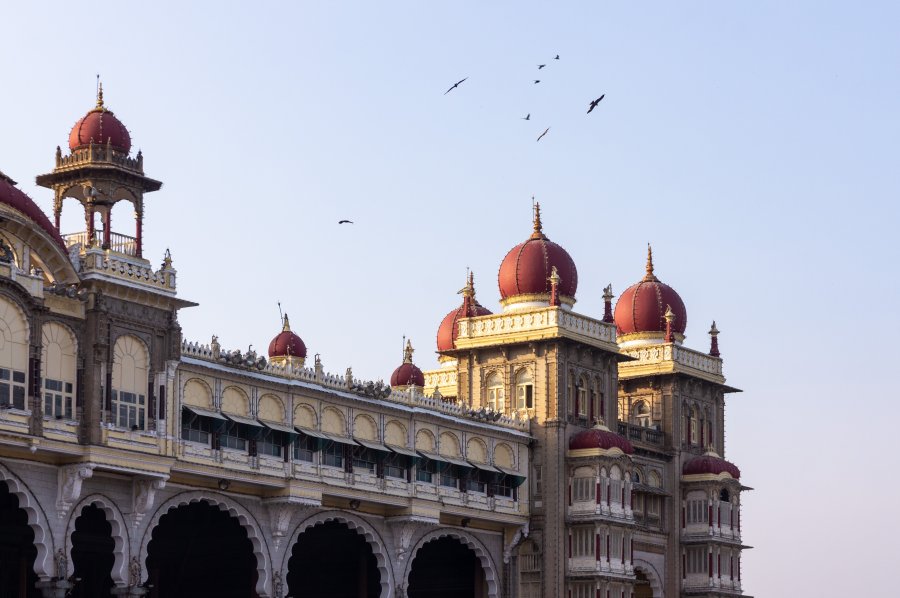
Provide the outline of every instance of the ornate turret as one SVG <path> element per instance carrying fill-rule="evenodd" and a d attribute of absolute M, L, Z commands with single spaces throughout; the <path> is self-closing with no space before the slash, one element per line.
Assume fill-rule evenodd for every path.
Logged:
<path fill-rule="evenodd" d="M 63 200 L 72 197 L 84 206 L 86 232 L 64 235 L 67 245 L 80 244 L 83 249 L 97 246 L 132 258 L 142 258 L 142 224 L 144 208 L 143 199 L 145 193 L 157 191 L 163 184 L 144 175 L 142 154 L 140 150 L 135 158 L 130 157 L 131 139 L 129 131 L 104 104 L 102 85 L 99 85 L 95 107 L 76 123 L 69 136 L 70 155 L 64 156 L 57 146 L 55 166 L 51 173 L 37 176 L 37 184 L 54 190 L 54 224 L 59 231 Z M 133 204 L 135 216 L 134 236 L 112 232 L 111 214 L 114 204 L 124 200 Z M 102 221 L 102 230 L 95 229 L 95 214 L 100 214 Z"/>
<path fill-rule="evenodd" d="M 403 361 L 393 372 L 390 379 L 390 384 L 392 388 L 405 390 L 414 387 L 421 391 L 424 387 L 425 382 L 423 372 L 413 362 L 413 354 L 414 350 L 409 340 L 407 340 L 404 348 Z"/>
<path fill-rule="evenodd" d="M 720 331 L 717 328 L 714 320 L 710 329 L 709 334 L 711 338 L 711 345 L 709 353 L 712 356 L 716 357 L 720 357 L 720 353 L 718 345 L 718 341 L 717 337 Z"/>
<path fill-rule="evenodd" d="M 292 332 L 287 313 L 283 318 L 283 323 L 282 330 L 270 343 L 268 349 L 269 360 L 273 363 L 281 365 L 295 365 L 301 368 L 305 363 L 305 359 L 307 355 L 307 349 L 305 344 L 299 336 Z"/>
<path fill-rule="evenodd" d="M 478 303 L 475 293 L 474 274 L 470 271 L 467 276 L 466 284 L 458 293 L 463 295 L 462 305 L 445 316 L 439 326 L 437 334 L 437 348 L 438 352 L 454 350 L 458 332 L 458 327 L 457 323 L 460 318 L 474 317 L 491 314 L 492 312 Z"/>

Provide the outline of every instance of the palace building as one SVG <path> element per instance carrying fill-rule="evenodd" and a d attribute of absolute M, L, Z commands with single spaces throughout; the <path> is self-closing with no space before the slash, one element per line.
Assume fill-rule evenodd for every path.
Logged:
<path fill-rule="evenodd" d="M 420 370 L 410 342 L 388 384 L 326 371 L 318 355 L 308 358 L 316 339 L 301 339 L 285 314 L 264 355 L 182 338 L 177 311 L 195 304 L 177 295 L 177 274 L 168 251 L 156 268 L 142 251 L 144 205 L 163 184 L 146 175 L 142 152 L 132 153 L 129 131 L 104 102 L 101 89 L 95 106 L 72 128 L 66 152 L 57 147 L 53 169 L 35 179 L 53 195 L 51 219 L 8 176 L 0 172 L 0 596 L 14 598 L 176 597 L 485 598 L 631 598 L 742 595 L 740 506 L 744 490 L 737 467 L 724 459 L 725 396 L 738 390 L 727 385 L 714 322 L 702 350 L 686 347 L 687 308 L 676 291 L 657 277 L 649 249 L 644 276 L 615 299 L 607 286 L 602 314 L 577 311 L 578 272 L 570 253 L 547 236 L 536 206 L 532 231 L 499 262 L 500 311 L 494 314 L 477 301 L 474 275 L 468 274 L 460 304 L 439 322 L 436 368 Z M 63 235 L 59 229 L 62 208 L 84 212 L 85 232 Z M 121 201 L 133 208 L 134 222 L 112 222 L 113 207 Z"/>

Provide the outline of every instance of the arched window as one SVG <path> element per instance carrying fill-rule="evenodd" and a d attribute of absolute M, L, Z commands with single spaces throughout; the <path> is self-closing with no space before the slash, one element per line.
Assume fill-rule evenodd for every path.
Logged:
<path fill-rule="evenodd" d="M 633 423 L 634 423 L 642 427 L 651 427 L 651 410 L 646 400 L 638 400 L 632 404 Z"/>
<path fill-rule="evenodd" d="M 0 298 L 0 407 L 10 407 L 24 410 L 26 406 L 26 374 L 28 370 L 29 344 L 29 327 L 24 314 L 20 308 L 6 299 Z"/>
<path fill-rule="evenodd" d="M 534 407 L 533 394 L 533 380 L 529 370 L 523 369 L 516 374 L 516 387 L 517 409 L 530 409 Z"/>
<path fill-rule="evenodd" d="M 589 384 L 587 379 L 585 376 L 581 376 L 578 381 L 577 396 L 577 414 L 580 416 L 587 416 L 589 407 Z"/>
<path fill-rule="evenodd" d="M 70 330 L 64 326 L 51 321 L 42 327 L 42 376 L 43 384 L 44 416 L 72 420 L 75 416 L 76 377 L 77 363 L 77 342 Z"/>
<path fill-rule="evenodd" d="M 730 502 L 730 494 L 728 490 L 724 488 L 720 491 L 720 498 L 719 496 L 720 501 L 725 502 Z"/>
<path fill-rule="evenodd" d="M 149 356 L 146 346 L 137 337 L 126 335 L 118 338 L 115 343 L 111 395 L 111 420 L 116 426 L 138 430 L 146 429 L 147 411 L 147 394 L 149 375 Z"/>
<path fill-rule="evenodd" d="M 498 374 L 495 372 L 489 375 L 486 382 L 486 404 L 487 408 L 494 411 L 505 412 L 505 398 L 502 380 Z"/>

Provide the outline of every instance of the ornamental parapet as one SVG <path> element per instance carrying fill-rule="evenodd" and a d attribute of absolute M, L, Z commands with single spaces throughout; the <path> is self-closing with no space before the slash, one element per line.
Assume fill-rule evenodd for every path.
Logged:
<path fill-rule="evenodd" d="M 104 250 L 97 247 L 85 247 L 79 240 L 79 233 L 67 236 L 67 243 L 71 241 L 69 248 L 73 263 L 83 279 L 98 278 L 120 283 L 125 282 L 150 290 L 174 296 L 176 292 L 176 270 L 172 268 L 168 257 L 160 269 L 155 271 L 147 260 L 129 255 L 124 251 Z"/>
<path fill-rule="evenodd" d="M 484 409 L 474 409 L 444 400 L 439 392 L 429 396 L 412 387 L 407 390 L 394 390 L 381 380 L 375 381 L 359 379 L 353 376 L 349 368 L 344 375 L 327 373 L 317 359 L 313 368 L 290 364 L 278 364 L 267 361 L 265 357 L 257 355 L 255 351 L 223 351 L 216 340 L 209 344 L 183 341 L 181 347 L 182 356 L 216 363 L 252 374 L 270 375 L 290 381 L 297 381 L 336 391 L 347 392 L 366 398 L 387 401 L 412 407 L 427 409 L 445 414 L 523 431 L 529 431 L 529 420 L 520 418 L 518 412 L 510 416 Z"/>
<path fill-rule="evenodd" d="M 721 358 L 671 343 L 666 343 L 622 350 L 622 354 L 632 357 L 634 361 L 619 363 L 619 377 L 624 379 L 649 375 L 680 372 L 721 384 L 725 382 Z"/>
<path fill-rule="evenodd" d="M 87 166 L 102 165 L 106 164 L 132 171 L 137 174 L 143 175 L 143 158 L 140 151 L 136 158 L 131 158 L 121 151 L 113 148 L 98 144 L 92 144 L 85 148 L 73 150 L 70 155 L 64 156 L 59 151 L 56 156 L 55 172 L 61 172 L 69 170 L 75 170 Z"/>
<path fill-rule="evenodd" d="M 615 325 L 555 307 L 548 307 L 461 319 L 458 324 L 459 332 L 456 342 L 456 348 L 465 349 L 490 344 L 522 342 L 562 337 L 569 338 L 604 349 L 617 352 Z"/>

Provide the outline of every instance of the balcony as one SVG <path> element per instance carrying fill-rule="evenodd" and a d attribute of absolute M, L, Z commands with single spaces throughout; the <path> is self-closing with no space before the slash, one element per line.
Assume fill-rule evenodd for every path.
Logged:
<path fill-rule="evenodd" d="M 617 424 L 617 431 L 619 435 L 624 436 L 630 441 L 663 447 L 665 443 L 665 433 L 654 429 L 619 421 Z"/>
<path fill-rule="evenodd" d="M 114 252 L 133 257 L 137 257 L 137 240 L 133 237 L 110 231 L 110 241 L 108 249 Z M 85 249 L 89 244 L 88 242 L 89 238 L 87 230 L 74 233 L 63 235 L 63 239 L 68 249 L 79 243 Z M 103 230 L 94 230 L 93 241 L 93 245 L 97 247 L 101 247 L 103 243 Z"/>

